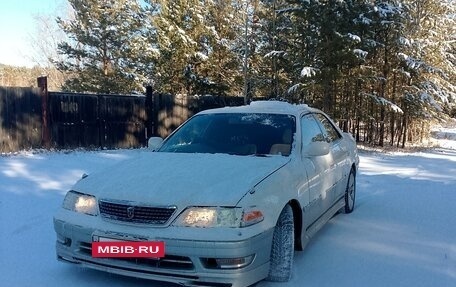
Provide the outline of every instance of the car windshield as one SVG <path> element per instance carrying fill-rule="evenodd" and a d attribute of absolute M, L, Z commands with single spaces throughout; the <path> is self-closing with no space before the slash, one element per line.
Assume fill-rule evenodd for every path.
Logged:
<path fill-rule="evenodd" d="M 188 121 L 169 137 L 167 139 L 159 150 L 159 152 L 202 153 L 223 153 L 237 155 L 252 155 L 263 156 L 273 154 L 287 156 L 291 153 L 293 138 L 296 128 L 295 117 L 290 115 L 278 114 L 248 113 L 216 113 L 212 114 L 203 114 L 195 116 Z"/>

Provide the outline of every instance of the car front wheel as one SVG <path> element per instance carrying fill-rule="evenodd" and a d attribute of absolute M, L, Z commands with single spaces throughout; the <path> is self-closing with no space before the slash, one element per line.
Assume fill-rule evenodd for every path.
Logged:
<path fill-rule="evenodd" d="M 279 217 L 276 225 L 274 231 L 271 251 L 270 260 L 270 268 L 267 280 L 275 282 L 287 282 L 291 277 L 294 252 L 294 233 L 293 212 L 291 206 L 287 205 L 282 211 Z"/>

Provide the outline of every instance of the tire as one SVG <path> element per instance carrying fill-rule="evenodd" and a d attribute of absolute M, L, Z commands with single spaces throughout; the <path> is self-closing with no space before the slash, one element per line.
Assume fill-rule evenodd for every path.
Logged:
<path fill-rule="evenodd" d="M 275 282 L 286 282 L 291 278 L 294 255 L 294 231 L 293 212 L 291 206 L 287 205 L 281 212 L 274 230 L 270 258 L 270 265 L 269 274 L 267 280 Z"/>
<path fill-rule="evenodd" d="M 347 187 L 345 193 L 345 203 L 344 212 L 347 214 L 353 212 L 355 204 L 356 192 L 356 177 L 355 173 L 352 169 L 351 171 L 348 178 Z"/>

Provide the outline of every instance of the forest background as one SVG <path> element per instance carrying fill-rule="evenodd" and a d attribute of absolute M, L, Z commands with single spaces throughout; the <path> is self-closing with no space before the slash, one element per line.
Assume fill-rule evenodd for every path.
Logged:
<path fill-rule="evenodd" d="M 385 1 L 359 0 L 160 0 L 156 1 L 118 0 L 68 0 L 68 9 L 58 15 L 36 16 L 37 33 L 29 39 L 36 52 L 35 65 L 31 68 L 0 65 L 0 86 L 33 86 L 38 75 L 48 75 L 50 90 L 112 94 L 131 94 L 144 93 L 144 87 L 151 84 L 156 92 L 178 95 L 197 95 L 242 96 L 247 103 L 254 98 L 278 98 L 297 103 L 305 103 L 323 110 L 336 120 L 341 128 L 352 133 L 359 141 L 382 146 L 388 145 L 403 146 L 408 142 L 419 142 L 428 136 L 432 120 L 443 121 L 456 115 L 456 0 L 408 0 Z"/>

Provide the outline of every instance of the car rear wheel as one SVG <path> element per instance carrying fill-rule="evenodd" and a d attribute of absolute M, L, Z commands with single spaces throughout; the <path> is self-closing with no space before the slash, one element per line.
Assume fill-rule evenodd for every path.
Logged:
<path fill-rule="evenodd" d="M 275 282 L 287 282 L 291 277 L 294 252 L 294 231 L 293 212 L 291 206 L 287 205 L 282 211 L 280 215 L 274 230 L 271 252 L 270 259 L 270 268 L 267 280 Z"/>
<path fill-rule="evenodd" d="M 348 214 L 349 213 L 353 212 L 355 204 L 356 188 L 356 177 L 354 172 L 353 169 L 350 173 L 347 184 L 347 186 L 345 194 L 345 205 L 344 212 Z"/>

